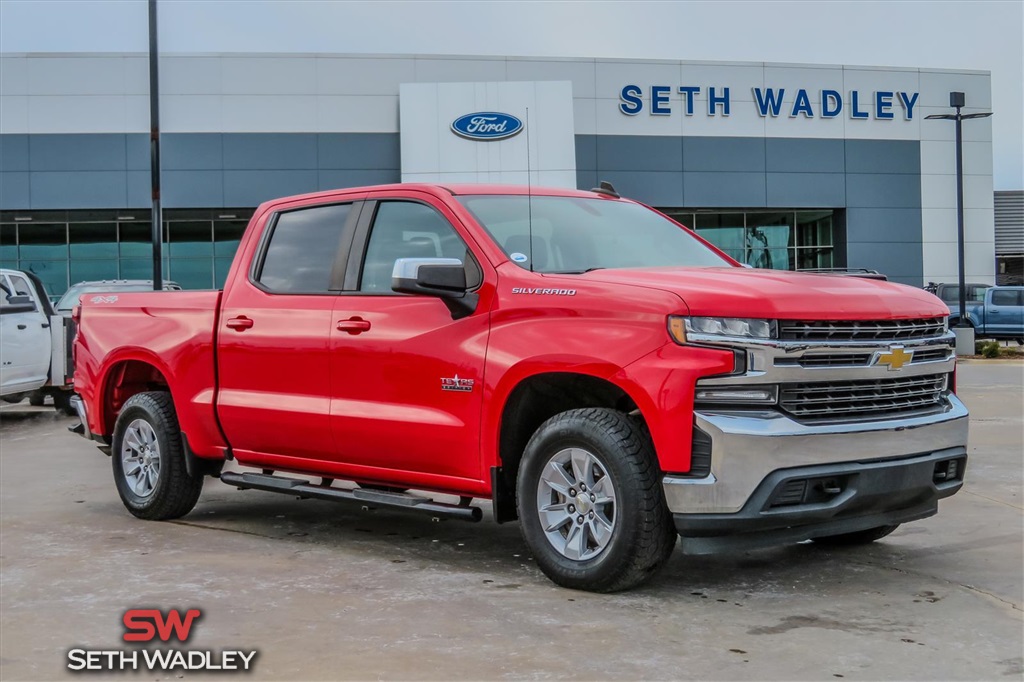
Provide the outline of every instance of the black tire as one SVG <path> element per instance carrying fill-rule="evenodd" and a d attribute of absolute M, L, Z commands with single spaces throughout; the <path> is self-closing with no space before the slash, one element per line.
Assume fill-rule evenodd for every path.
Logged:
<path fill-rule="evenodd" d="M 34 407 L 40 407 L 44 405 L 45 395 L 40 391 L 33 391 L 29 396 L 29 404 Z"/>
<path fill-rule="evenodd" d="M 887 536 L 897 529 L 900 524 L 896 524 L 876 527 L 854 532 L 836 535 L 813 538 L 814 543 L 830 546 L 852 546 L 868 544 Z"/>
<path fill-rule="evenodd" d="M 602 408 L 583 408 L 560 413 L 542 424 L 526 446 L 518 474 L 516 497 L 522 533 L 541 570 L 555 583 L 568 588 L 607 593 L 631 588 L 647 580 L 666 562 L 674 547 L 677 535 L 663 496 L 661 474 L 649 435 L 644 424 L 618 411 Z M 581 448 L 594 456 L 606 472 L 615 490 L 614 522 L 608 542 L 596 555 L 586 559 L 571 559 L 555 547 L 542 526 L 538 504 L 538 487 L 545 468 L 554 457 L 568 448 Z"/>
<path fill-rule="evenodd" d="M 72 393 L 68 391 L 61 391 L 53 394 L 54 407 L 57 412 L 69 416 L 76 416 L 77 412 L 72 406 L 70 400 L 72 396 Z"/>
<path fill-rule="evenodd" d="M 126 509 L 136 517 L 149 520 L 164 520 L 178 518 L 187 514 L 194 508 L 202 490 L 204 480 L 202 476 L 188 476 L 179 425 L 170 394 L 166 392 L 144 392 L 132 396 L 124 405 L 116 421 L 112 445 L 112 465 L 116 487 Z M 142 496 L 133 491 L 125 475 L 122 457 L 126 431 L 137 419 L 145 422 L 154 430 L 158 449 L 159 471 L 151 492 Z"/>

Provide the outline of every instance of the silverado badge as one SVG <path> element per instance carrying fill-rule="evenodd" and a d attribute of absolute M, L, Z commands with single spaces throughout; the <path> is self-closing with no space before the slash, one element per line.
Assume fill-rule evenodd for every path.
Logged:
<path fill-rule="evenodd" d="M 911 361 L 913 357 L 913 351 L 906 351 L 903 346 L 891 346 L 888 352 L 880 352 L 876 353 L 875 364 L 887 366 L 890 371 L 900 370 L 903 366 Z"/>

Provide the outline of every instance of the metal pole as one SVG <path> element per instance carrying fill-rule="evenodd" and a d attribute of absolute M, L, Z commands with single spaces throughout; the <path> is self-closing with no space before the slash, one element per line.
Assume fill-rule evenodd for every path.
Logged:
<path fill-rule="evenodd" d="M 969 326 L 966 315 L 965 253 L 963 181 L 962 146 L 962 124 L 961 109 L 958 105 L 956 109 L 955 130 L 955 147 L 957 192 L 958 250 L 959 317 L 958 326 L 964 327 Z"/>
<path fill-rule="evenodd" d="M 162 290 L 163 281 L 162 270 L 162 215 L 160 201 L 159 110 L 158 61 L 157 32 L 157 7 L 156 0 L 148 0 L 149 36 L 149 76 L 151 139 L 151 176 L 152 200 L 151 233 L 153 265 L 153 290 Z"/>

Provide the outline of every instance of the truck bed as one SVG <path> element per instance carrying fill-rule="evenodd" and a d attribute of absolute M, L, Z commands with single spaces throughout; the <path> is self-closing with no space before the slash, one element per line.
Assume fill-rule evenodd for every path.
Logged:
<path fill-rule="evenodd" d="M 181 431 L 187 435 L 189 447 L 199 456 L 220 457 L 225 444 L 218 428 L 214 405 L 216 386 L 215 357 L 215 336 L 221 291 L 156 291 L 82 297 L 74 381 L 87 405 L 90 432 L 110 437 L 120 404 L 117 386 L 135 383 L 165 384 L 179 406 L 190 405 L 189 409 L 178 409 Z M 161 377 L 139 371 L 132 361 L 143 361 L 159 369 Z"/>

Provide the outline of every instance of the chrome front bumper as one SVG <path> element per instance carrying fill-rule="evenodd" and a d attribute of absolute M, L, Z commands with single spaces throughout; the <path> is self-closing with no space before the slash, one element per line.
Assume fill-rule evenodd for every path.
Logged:
<path fill-rule="evenodd" d="M 816 425 L 802 424 L 775 410 L 696 411 L 695 425 L 708 434 L 712 439 L 711 474 L 702 478 L 669 475 L 662 480 L 668 509 L 674 514 L 733 514 L 741 510 L 761 483 L 772 473 L 782 469 L 842 463 L 870 462 L 925 455 L 953 449 L 965 453 L 968 429 L 968 411 L 955 395 L 948 394 L 948 408 L 938 414 L 870 422 Z"/>

